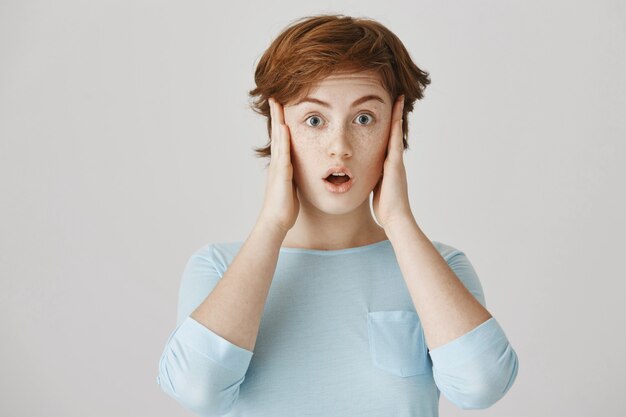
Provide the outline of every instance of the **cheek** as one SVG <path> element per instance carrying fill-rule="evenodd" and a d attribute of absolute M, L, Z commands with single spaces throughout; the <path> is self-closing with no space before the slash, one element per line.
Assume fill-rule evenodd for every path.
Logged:
<path fill-rule="evenodd" d="M 372 129 L 371 131 L 359 133 L 357 141 L 358 144 L 364 154 L 369 155 L 369 160 L 375 161 L 384 160 L 385 154 L 388 144 L 388 136 L 383 126 L 382 128 L 376 129 Z"/>
<path fill-rule="evenodd" d="M 305 132 L 302 131 L 302 129 L 290 127 L 290 150 L 293 158 L 303 156 L 308 152 L 310 147 L 311 139 L 306 136 Z"/>
<path fill-rule="evenodd" d="M 302 179 L 308 178 L 309 174 L 311 172 L 316 150 L 312 148 L 310 144 L 313 142 L 296 129 L 290 129 L 291 136 L 290 147 L 291 161 L 293 169 L 293 174 L 295 183 L 299 187 L 303 184 Z"/>
<path fill-rule="evenodd" d="M 291 137 L 291 148 L 292 160 L 294 160 L 301 165 L 306 165 L 307 161 L 310 164 L 312 160 L 319 158 L 319 154 L 321 150 L 319 147 L 320 142 L 320 138 L 310 131 L 300 128 L 290 129 Z"/>
<path fill-rule="evenodd" d="M 377 182 L 383 169 L 388 144 L 387 141 L 387 137 L 384 132 L 379 131 L 368 136 L 367 141 L 363 141 L 362 155 L 364 155 L 364 159 L 366 160 L 365 165 L 372 168 L 368 171 L 368 175 L 373 183 Z"/>

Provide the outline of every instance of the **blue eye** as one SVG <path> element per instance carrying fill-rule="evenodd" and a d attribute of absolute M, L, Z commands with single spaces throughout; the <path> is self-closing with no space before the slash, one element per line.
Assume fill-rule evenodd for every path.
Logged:
<path fill-rule="evenodd" d="M 305 124 L 308 120 L 318 120 L 320 121 L 316 123 L 312 126 L 310 125 L 308 126 L 314 127 L 318 127 L 321 123 L 321 119 L 317 116 L 313 115 L 315 116 L 311 116 L 305 120 Z"/>
<path fill-rule="evenodd" d="M 364 114 L 359 115 L 357 119 L 357 120 L 362 121 L 364 116 L 367 117 L 369 117 L 373 122 L 373 117 L 371 115 L 367 114 L 364 113 Z M 363 123 L 366 124 L 371 124 L 371 120 L 369 123 Z"/>
<path fill-rule="evenodd" d="M 309 126 L 315 128 L 319 127 L 322 123 L 322 119 L 317 115 L 313 115 L 305 119 L 305 123 Z M 367 113 L 363 113 L 358 116 L 356 120 L 358 120 L 359 124 L 365 126 L 373 123 L 373 116 Z M 311 120 L 311 124 L 307 122 Z"/>

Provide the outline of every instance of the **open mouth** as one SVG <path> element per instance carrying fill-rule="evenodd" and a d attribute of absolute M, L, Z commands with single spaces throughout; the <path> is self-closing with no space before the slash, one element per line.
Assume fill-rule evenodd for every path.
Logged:
<path fill-rule="evenodd" d="M 342 184 L 347 182 L 351 179 L 350 178 L 347 174 L 342 175 L 338 175 L 330 174 L 325 180 L 331 183 L 336 184 Z"/>

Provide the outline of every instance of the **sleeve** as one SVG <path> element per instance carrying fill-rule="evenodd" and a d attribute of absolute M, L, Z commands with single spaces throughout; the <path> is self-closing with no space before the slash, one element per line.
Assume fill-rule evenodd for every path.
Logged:
<path fill-rule="evenodd" d="M 168 339 L 159 361 L 157 384 L 169 395 L 186 408 L 202 416 L 219 416 L 228 412 L 236 403 L 239 393 L 239 389 L 254 353 L 229 342 L 189 316 L 213 289 L 221 277 L 216 266 L 214 250 L 210 244 L 193 254 L 187 263 L 182 277 L 179 293 L 177 324 Z"/>
<path fill-rule="evenodd" d="M 441 346 L 429 351 L 433 366 L 433 377 L 440 391 L 453 403 L 462 409 L 482 409 L 490 407 L 505 395 L 515 381 L 518 371 L 518 357 L 508 340 L 503 330 L 493 316 L 467 333 Z M 472 265 L 464 253 L 457 250 L 447 260 L 448 264 L 465 286 L 485 308 L 486 303 L 479 279 Z"/>

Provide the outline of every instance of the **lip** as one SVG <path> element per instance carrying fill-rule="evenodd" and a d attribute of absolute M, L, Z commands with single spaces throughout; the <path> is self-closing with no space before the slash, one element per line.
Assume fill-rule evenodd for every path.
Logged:
<path fill-rule="evenodd" d="M 350 178 L 347 182 L 339 184 L 332 184 L 334 183 L 328 181 L 324 178 L 325 179 L 322 179 L 327 190 L 332 193 L 344 193 L 350 190 L 355 180 L 354 178 Z M 333 171 L 336 172 L 338 171 Z"/>
<path fill-rule="evenodd" d="M 322 178 L 323 179 L 325 180 L 328 176 L 335 172 L 338 172 L 347 174 L 350 177 L 351 181 L 354 177 L 351 171 L 345 166 L 335 166 L 328 169 Z"/>

